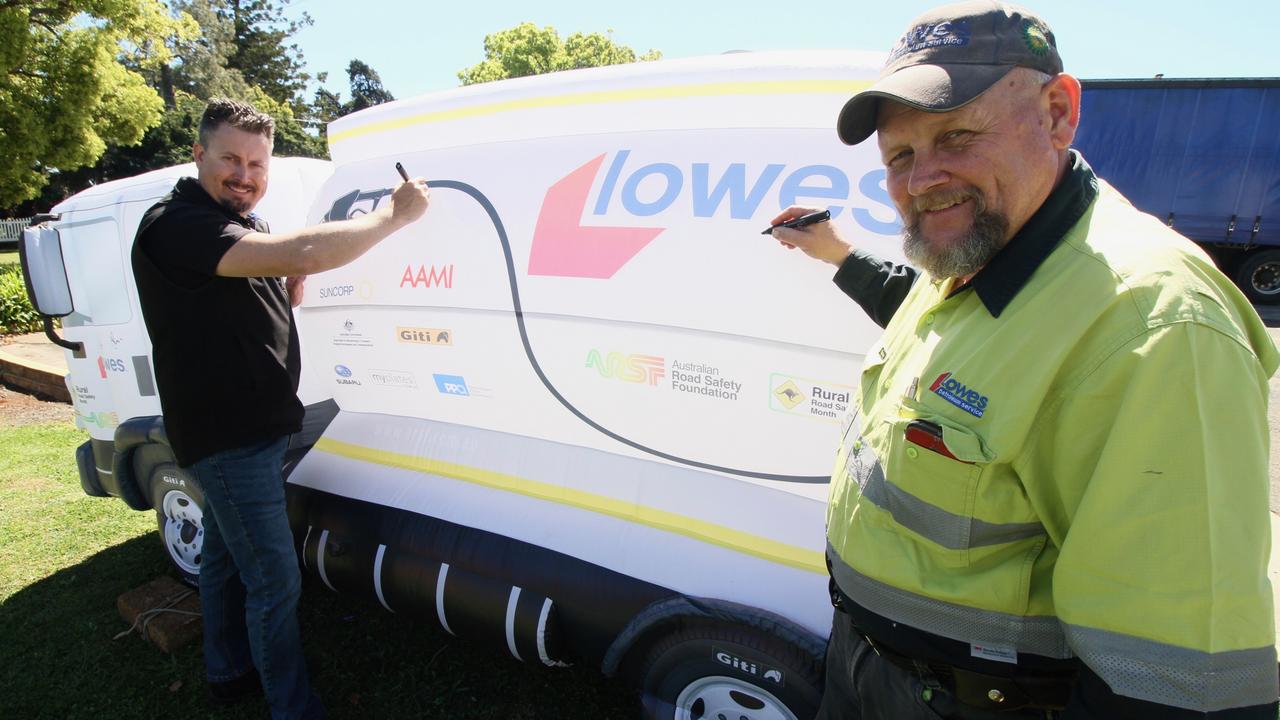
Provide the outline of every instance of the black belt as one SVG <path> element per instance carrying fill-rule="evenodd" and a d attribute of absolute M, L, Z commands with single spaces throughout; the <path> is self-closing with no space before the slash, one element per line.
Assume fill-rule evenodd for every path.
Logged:
<path fill-rule="evenodd" d="M 1024 710 L 1062 710 L 1066 705 L 1076 681 L 1075 672 L 1056 674 L 1023 674 L 1012 677 L 996 676 L 969 670 L 949 664 L 917 660 L 895 650 L 881 641 L 871 637 L 854 624 L 840 603 L 834 605 L 849 619 L 850 625 L 880 657 L 920 678 L 928 686 L 940 687 L 952 693 L 959 702 L 972 707 L 994 712 L 1008 712 Z"/>

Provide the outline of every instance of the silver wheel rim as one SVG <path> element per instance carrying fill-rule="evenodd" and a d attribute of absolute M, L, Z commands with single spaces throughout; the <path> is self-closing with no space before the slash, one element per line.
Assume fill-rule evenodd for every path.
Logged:
<path fill-rule="evenodd" d="M 702 677 L 687 686 L 676 699 L 675 720 L 797 720 L 795 715 L 774 695 L 754 685 L 735 678 L 720 676 Z"/>
<path fill-rule="evenodd" d="M 1270 261 L 1259 265 L 1251 275 L 1251 284 L 1258 293 L 1265 295 L 1274 295 L 1280 292 L 1280 261 Z"/>
<path fill-rule="evenodd" d="M 164 497 L 161 510 L 163 518 L 163 534 L 166 547 L 173 562 L 183 571 L 192 575 L 199 575 L 204 530 L 202 510 L 186 492 L 179 490 L 169 490 Z"/>

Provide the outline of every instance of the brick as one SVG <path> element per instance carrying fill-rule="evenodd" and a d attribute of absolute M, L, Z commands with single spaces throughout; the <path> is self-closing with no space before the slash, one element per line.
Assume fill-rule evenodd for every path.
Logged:
<path fill-rule="evenodd" d="M 195 614 L 189 615 L 170 612 L 155 613 L 146 622 L 143 637 L 163 652 L 171 653 L 198 638 L 201 633 L 200 607 L 198 594 L 192 589 L 167 576 L 163 576 L 122 594 L 117 598 L 117 606 L 123 620 L 132 627 L 140 614 L 153 609 L 166 607 Z M 134 631 L 142 632 L 142 623 Z"/>

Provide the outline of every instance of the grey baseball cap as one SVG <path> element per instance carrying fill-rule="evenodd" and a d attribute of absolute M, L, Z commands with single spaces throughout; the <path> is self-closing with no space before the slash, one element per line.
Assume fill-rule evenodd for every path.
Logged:
<path fill-rule="evenodd" d="M 951 4 L 928 11 L 915 19 L 895 45 L 876 83 L 854 96 L 844 105 L 837 122 L 837 134 L 846 145 L 857 145 L 875 132 L 879 100 L 887 99 L 927 112 L 948 112 L 973 101 L 1015 67 L 1028 67 L 1054 76 L 1064 70 L 1054 35 L 1045 21 L 1022 7 L 984 0 Z"/>

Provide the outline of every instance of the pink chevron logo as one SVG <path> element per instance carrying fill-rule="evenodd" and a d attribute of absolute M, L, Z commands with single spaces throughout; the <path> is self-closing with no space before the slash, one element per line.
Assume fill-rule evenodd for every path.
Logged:
<path fill-rule="evenodd" d="M 589 192 L 606 154 L 601 154 L 569 174 L 548 188 L 534 230 L 528 266 L 528 275 L 609 279 L 666 228 L 647 227 L 610 227 L 582 226 L 581 221 Z"/>

